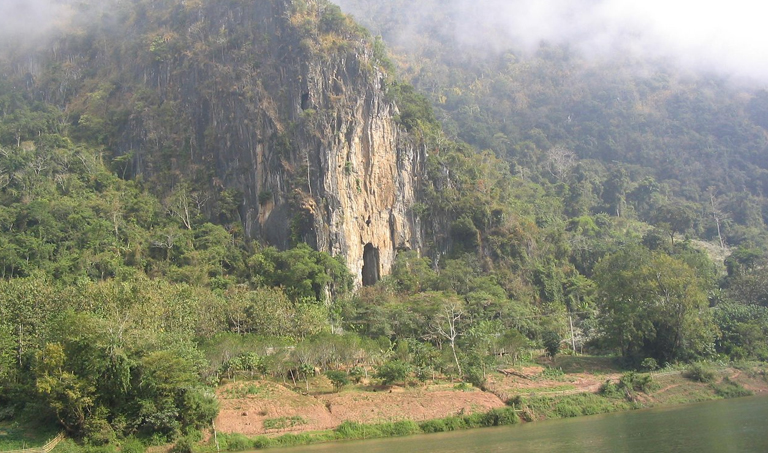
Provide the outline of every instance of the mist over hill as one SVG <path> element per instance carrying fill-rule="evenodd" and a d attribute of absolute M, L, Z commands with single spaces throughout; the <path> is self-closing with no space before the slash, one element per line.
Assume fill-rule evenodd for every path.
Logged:
<path fill-rule="evenodd" d="M 766 7 L 749 1 L 722 2 L 660 1 L 637 2 L 622 0 L 575 1 L 557 0 L 536 1 L 532 0 L 452 0 L 437 2 L 429 0 L 406 6 L 397 2 L 372 2 L 357 0 L 335 0 L 343 9 L 388 38 L 392 44 L 412 49 L 422 39 L 438 39 L 445 43 L 457 43 L 474 53 L 499 52 L 511 49 L 530 55 L 536 52 L 542 42 L 570 47 L 591 58 L 612 58 L 629 53 L 635 58 L 673 65 L 679 69 L 711 73 L 764 87 L 768 81 L 768 38 L 761 19 L 766 14 Z"/>

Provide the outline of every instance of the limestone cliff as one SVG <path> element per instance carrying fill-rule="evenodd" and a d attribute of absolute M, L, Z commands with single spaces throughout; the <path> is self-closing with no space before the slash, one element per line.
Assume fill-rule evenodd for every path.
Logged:
<path fill-rule="evenodd" d="M 114 11 L 104 7 L 99 24 L 82 21 L 78 30 L 44 53 L 50 67 L 35 74 L 45 94 L 67 107 L 76 132 L 86 137 L 99 136 L 115 155 L 116 163 L 127 162 L 122 172 L 151 183 L 156 191 L 166 194 L 183 193 L 201 213 L 214 218 L 223 210 L 225 194 L 233 199 L 246 234 L 283 248 L 302 240 L 322 251 L 344 256 L 358 284 L 373 283 L 389 271 L 397 249 L 417 249 L 421 246 L 418 221 L 411 211 L 423 169 L 423 150 L 414 145 L 397 123 L 397 106 L 386 96 L 386 76 L 369 35 L 325 0 L 160 0 L 114 2 Z"/>

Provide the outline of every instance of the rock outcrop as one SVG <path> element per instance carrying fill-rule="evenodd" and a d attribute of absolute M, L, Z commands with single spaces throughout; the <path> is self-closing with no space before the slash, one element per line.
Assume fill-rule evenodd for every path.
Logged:
<path fill-rule="evenodd" d="M 397 106 L 386 96 L 386 76 L 368 34 L 325 0 L 269 0 L 151 1 L 115 2 L 114 12 L 105 7 L 102 12 L 111 22 L 111 27 L 83 23 L 78 34 L 61 41 L 46 57 L 65 68 L 42 89 L 67 108 L 78 131 L 89 134 L 95 118 L 108 118 L 107 123 L 97 125 L 120 162 L 130 159 L 130 176 L 152 182 L 157 193 L 168 194 L 184 190 L 194 192 L 196 208 L 213 219 L 222 208 L 222 193 L 233 194 L 246 235 L 283 248 L 301 240 L 330 254 L 343 256 L 359 285 L 373 283 L 388 272 L 398 249 L 420 249 L 420 227 L 412 209 L 423 169 L 423 152 L 397 124 Z M 77 61 L 77 73 L 66 72 L 66 61 Z"/>

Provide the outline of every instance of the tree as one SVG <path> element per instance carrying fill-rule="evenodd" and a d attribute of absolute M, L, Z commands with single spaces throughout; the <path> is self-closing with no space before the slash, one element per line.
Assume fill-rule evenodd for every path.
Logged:
<path fill-rule="evenodd" d="M 455 297 L 449 297 L 439 303 L 433 316 L 433 320 L 430 325 L 430 332 L 432 336 L 440 339 L 447 340 L 452 352 L 459 376 L 463 374 L 456 350 L 456 340 L 462 333 L 460 329 L 462 317 L 464 314 L 464 305 L 462 301 Z"/>
<path fill-rule="evenodd" d="M 546 330 L 542 335 L 542 343 L 550 358 L 553 360 L 559 351 L 561 342 L 561 336 L 557 332 L 550 330 Z"/>
<path fill-rule="evenodd" d="M 661 228 L 667 231 L 673 246 L 676 234 L 683 234 L 693 227 L 694 223 L 699 218 L 696 206 L 691 203 L 677 202 L 669 202 L 658 207 L 653 217 L 653 221 Z"/>
<path fill-rule="evenodd" d="M 352 277 L 342 260 L 338 257 L 332 257 L 327 253 L 313 250 L 307 245 L 303 243 L 292 249 L 284 251 L 279 251 L 275 248 L 269 247 L 254 255 L 248 262 L 255 284 L 276 287 L 282 287 L 286 295 L 293 301 L 310 298 L 330 304 L 329 298 L 338 297 L 347 293 L 352 288 Z"/>
<path fill-rule="evenodd" d="M 638 361 L 650 356 L 661 363 L 688 358 L 705 353 L 713 344 L 715 329 L 711 321 L 707 297 L 703 284 L 693 269 L 683 262 L 660 252 L 651 252 L 642 246 L 632 245 L 606 257 L 595 267 L 595 276 L 598 286 L 598 320 L 603 339 L 609 348 L 618 348 L 624 357 Z"/>
<path fill-rule="evenodd" d="M 410 371 L 410 366 L 406 363 L 399 360 L 391 360 L 378 367 L 375 377 L 381 379 L 384 385 L 389 385 L 395 382 L 403 382 Z"/>
<path fill-rule="evenodd" d="M 558 182 L 564 182 L 577 162 L 577 157 L 575 153 L 568 149 L 562 146 L 556 146 L 547 151 L 547 167 L 549 172 L 556 178 Z"/>
<path fill-rule="evenodd" d="M 349 383 L 349 377 L 347 373 L 343 371 L 335 370 L 328 370 L 325 374 L 328 379 L 332 382 L 334 388 L 337 392 L 343 387 Z"/>

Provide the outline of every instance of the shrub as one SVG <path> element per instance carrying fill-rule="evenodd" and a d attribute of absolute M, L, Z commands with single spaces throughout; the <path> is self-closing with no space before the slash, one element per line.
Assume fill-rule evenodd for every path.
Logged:
<path fill-rule="evenodd" d="M 382 380 L 383 385 L 388 385 L 398 381 L 400 382 L 404 381 L 410 369 L 409 365 L 399 360 L 392 360 L 381 365 L 377 370 L 376 377 Z"/>
<path fill-rule="evenodd" d="M 542 343 L 548 354 L 553 360 L 560 349 L 561 337 L 557 332 L 553 331 L 545 331 L 542 336 Z"/>
<path fill-rule="evenodd" d="M 545 367 L 540 374 L 540 377 L 548 379 L 555 380 L 562 378 L 565 374 L 562 369 L 563 368 L 559 368 Z"/>
<path fill-rule="evenodd" d="M 618 385 L 614 383 L 607 379 L 601 386 L 599 390 L 599 394 L 607 398 L 623 398 L 624 394 L 623 390 Z"/>
<path fill-rule="evenodd" d="M 121 453 L 144 453 L 146 449 L 145 445 L 139 440 L 133 437 L 129 437 L 122 443 L 121 448 Z"/>
<path fill-rule="evenodd" d="M 434 420 L 430 420 L 420 423 L 419 428 L 425 433 L 434 433 L 443 432 L 447 431 L 445 421 L 441 419 Z"/>
<path fill-rule="evenodd" d="M 500 408 L 494 409 L 482 415 L 482 426 L 502 426 L 516 424 L 519 422 L 519 418 L 514 409 L 510 407 L 505 408 Z"/>
<path fill-rule="evenodd" d="M 340 438 L 345 439 L 353 439 L 361 437 L 364 430 L 364 426 L 360 423 L 349 421 L 345 421 L 334 430 Z"/>
<path fill-rule="evenodd" d="M 185 436 L 178 439 L 170 451 L 172 453 L 194 453 L 194 442 L 190 438 Z"/>
<path fill-rule="evenodd" d="M 325 373 L 326 377 L 331 381 L 333 385 L 335 390 L 338 391 L 350 382 L 347 373 L 340 371 L 336 371 L 332 370 Z"/>
<path fill-rule="evenodd" d="M 563 418 L 576 417 L 582 415 L 582 412 L 580 408 L 572 403 L 570 400 L 564 400 L 557 403 L 554 411 L 557 416 Z"/>
<path fill-rule="evenodd" d="M 253 448 L 257 449 L 268 448 L 274 446 L 274 443 L 272 439 L 265 436 L 257 436 L 252 440 L 252 444 Z"/>
<path fill-rule="evenodd" d="M 656 385 L 651 374 L 638 374 L 634 372 L 630 372 L 625 374 L 624 374 L 620 380 L 620 386 L 631 391 L 641 391 L 647 393 L 652 390 Z"/>
<path fill-rule="evenodd" d="M 241 434 L 229 434 L 226 439 L 226 450 L 231 451 L 243 451 L 252 448 L 252 443 L 250 439 L 245 436 Z"/>
<path fill-rule="evenodd" d="M 640 365 L 642 369 L 648 371 L 652 371 L 656 370 L 660 367 L 659 366 L 657 362 L 654 358 L 645 358 L 641 363 L 641 365 Z"/>
<path fill-rule="evenodd" d="M 356 366 L 349 371 L 349 375 L 355 383 L 360 383 L 360 382 L 365 374 L 365 370 L 362 367 Z"/>
<path fill-rule="evenodd" d="M 415 434 L 421 431 L 418 424 L 410 420 L 403 420 L 392 423 L 384 424 L 380 426 L 380 431 L 383 436 L 405 436 Z"/>
<path fill-rule="evenodd" d="M 704 365 L 700 363 L 694 363 L 690 364 L 683 375 L 687 378 L 697 382 L 710 383 L 714 381 L 716 376 L 714 371 L 713 371 Z"/>
<path fill-rule="evenodd" d="M 447 431 L 453 431 L 465 429 L 467 427 L 464 418 L 455 416 L 451 416 L 453 417 L 448 417 L 444 419 L 445 426 Z"/>
<path fill-rule="evenodd" d="M 83 449 L 79 446 L 71 439 L 65 439 L 57 445 L 55 449 L 56 453 L 82 453 Z"/>

